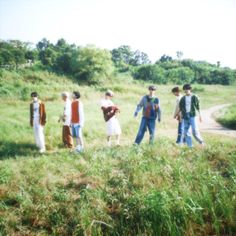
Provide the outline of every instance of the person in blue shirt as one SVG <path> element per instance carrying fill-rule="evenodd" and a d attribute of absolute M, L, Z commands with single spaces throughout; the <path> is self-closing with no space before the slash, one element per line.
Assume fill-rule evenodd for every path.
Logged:
<path fill-rule="evenodd" d="M 149 94 L 142 97 L 142 98 L 139 104 L 138 104 L 133 117 L 137 117 L 138 113 L 141 109 L 143 109 L 142 113 L 142 117 L 138 133 L 135 140 L 135 144 L 139 145 L 141 142 L 147 129 L 148 129 L 150 135 L 149 142 L 151 145 L 154 141 L 155 131 L 156 120 L 157 118 L 159 123 L 161 120 L 161 114 L 160 103 L 159 99 L 155 96 L 156 87 L 152 85 L 150 86 L 149 87 Z"/>

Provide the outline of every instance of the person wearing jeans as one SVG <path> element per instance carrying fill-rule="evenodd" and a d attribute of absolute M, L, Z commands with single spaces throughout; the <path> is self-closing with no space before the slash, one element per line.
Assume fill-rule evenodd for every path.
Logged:
<path fill-rule="evenodd" d="M 203 146 L 204 142 L 199 131 L 196 119 L 197 114 L 197 110 L 199 114 L 199 119 L 200 123 L 202 121 L 200 109 L 200 103 L 199 99 L 196 95 L 192 94 L 191 89 L 192 91 L 191 85 L 187 84 L 186 83 L 183 87 L 184 93 L 185 91 L 185 96 L 182 97 L 179 104 L 180 111 L 184 120 L 184 134 L 186 142 L 189 147 L 192 147 L 192 140 L 191 135 L 190 128 L 192 128 L 192 133 L 197 142 Z"/>
<path fill-rule="evenodd" d="M 173 117 L 175 119 L 178 121 L 178 134 L 176 142 L 176 144 L 180 145 L 184 143 L 182 142 L 185 142 L 184 133 L 184 120 L 182 119 L 180 110 L 179 105 L 180 100 L 182 97 L 179 87 L 174 87 L 172 90 L 173 95 L 176 96 L 176 103 L 174 112 Z"/>
<path fill-rule="evenodd" d="M 150 135 L 149 142 L 151 144 L 153 143 L 155 135 L 155 131 L 156 119 L 158 118 L 159 123 L 161 120 L 161 115 L 160 104 L 159 100 L 155 95 L 156 87 L 154 86 L 149 86 L 149 95 L 147 95 L 143 97 L 138 105 L 134 114 L 134 117 L 137 117 L 138 113 L 142 108 L 143 110 L 143 114 L 140 125 L 138 133 L 135 140 L 135 144 L 139 145 L 141 142 L 147 129 L 148 129 Z"/>
<path fill-rule="evenodd" d="M 80 93 L 76 91 L 74 91 L 73 94 L 73 101 L 71 104 L 71 121 L 72 135 L 75 139 L 76 146 L 75 150 L 76 152 L 80 152 L 84 149 L 84 145 L 82 135 L 82 129 L 84 125 L 84 113 L 83 104 L 80 100 Z"/>

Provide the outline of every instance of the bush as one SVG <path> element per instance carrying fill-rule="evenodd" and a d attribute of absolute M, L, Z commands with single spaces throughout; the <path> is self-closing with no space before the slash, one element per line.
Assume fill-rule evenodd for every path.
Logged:
<path fill-rule="evenodd" d="M 236 130 L 236 105 L 233 105 L 231 106 L 225 110 L 224 114 L 223 116 L 218 118 L 217 121 L 221 123 L 224 126 L 228 128 Z"/>

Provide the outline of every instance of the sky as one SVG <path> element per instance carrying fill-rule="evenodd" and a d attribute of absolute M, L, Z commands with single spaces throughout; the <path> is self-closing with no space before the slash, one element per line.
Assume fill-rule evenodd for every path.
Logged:
<path fill-rule="evenodd" d="M 91 44 L 101 48 L 111 49 L 116 48 L 122 45 L 129 45 L 134 50 L 139 50 L 147 53 L 150 59 L 154 62 L 164 54 L 171 56 L 176 59 L 176 51 L 183 51 L 183 58 L 190 58 L 196 60 L 203 60 L 215 64 L 220 61 L 222 66 L 226 66 L 236 69 L 236 0 L 0 0 L 0 40 L 15 39 L 29 42 L 36 43 L 45 37 L 54 44 L 60 38 L 64 38 L 68 43 L 83 46 Z"/>

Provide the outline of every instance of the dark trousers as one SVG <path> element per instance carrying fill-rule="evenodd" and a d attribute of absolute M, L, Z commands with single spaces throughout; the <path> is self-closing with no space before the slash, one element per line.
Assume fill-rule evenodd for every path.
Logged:
<path fill-rule="evenodd" d="M 176 142 L 177 144 L 181 144 L 185 142 L 184 131 L 184 120 L 182 120 L 182 121 L 178 123 L 178 134 Z"/>
<path fill-rule="evenodd" d="M 62 139 L 65 147 L 68 148 L 73 148 L 74 144 L 73 146 L 73 139 L 71 133 L 70 127 L 65 125 L 64 125 L 62 129 Z"/>
<path fill-rule="evenodd" d="M 143 117 L 142 118 L 139 129 L 138 133 L 136 137 L 135 142 L 136 144 L 140 144 L 143 138 L 145 133 L 147 130 L 148 129 L 150 135 L 149 142 L 151 144 L 153 143 L 155 134 L 155 128 L 156 120 L 154 119 L 150 119 Z"/>

